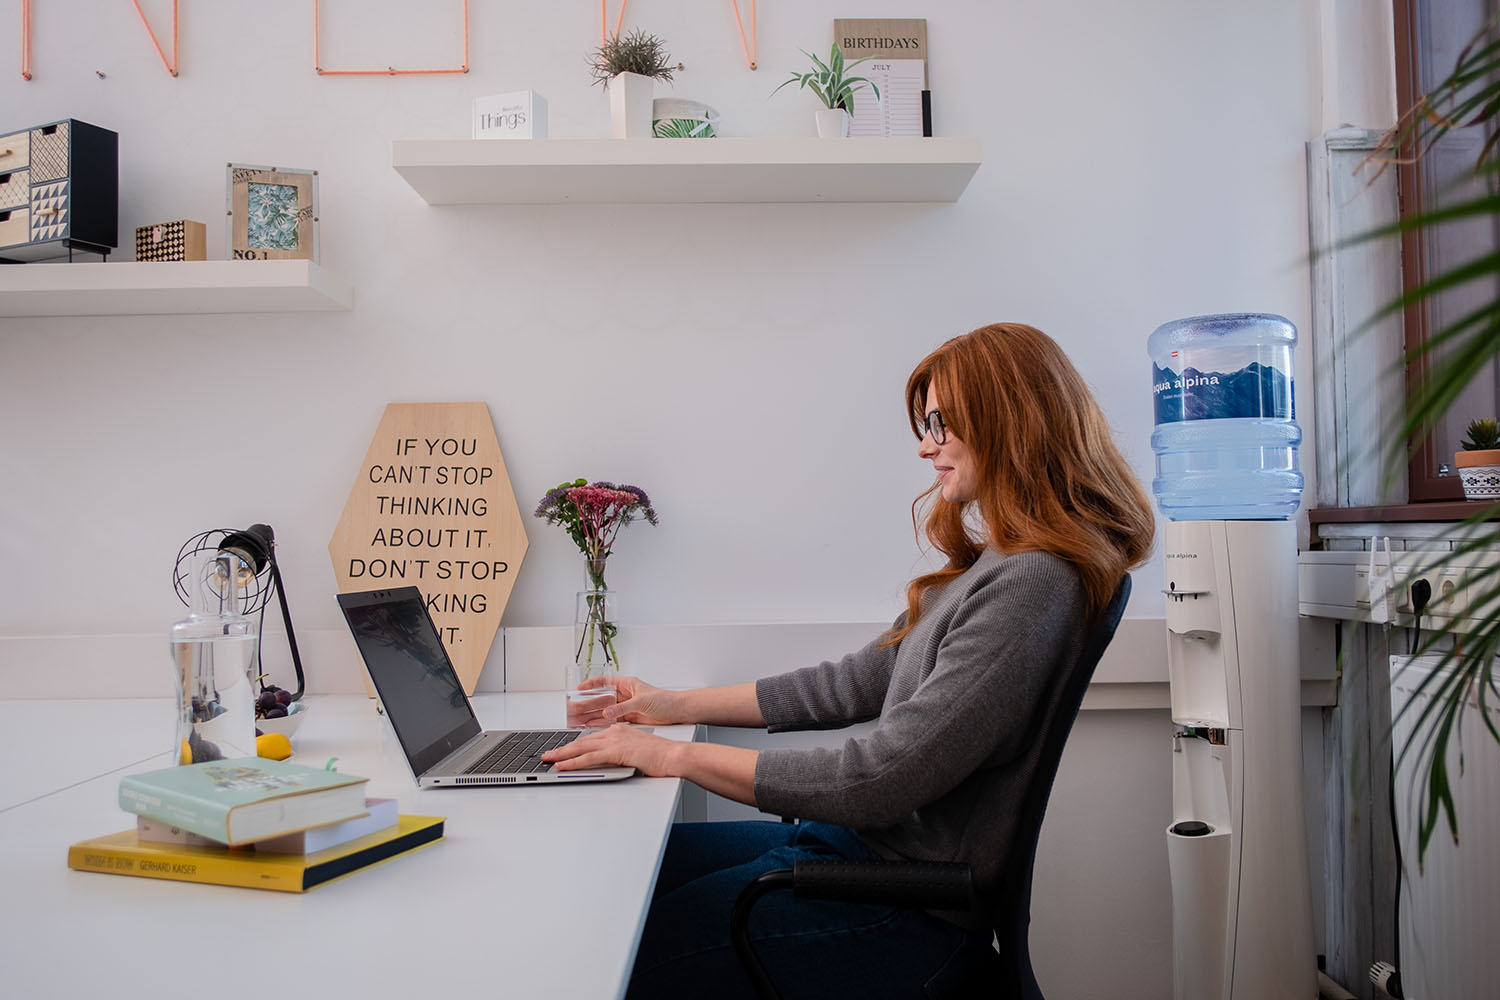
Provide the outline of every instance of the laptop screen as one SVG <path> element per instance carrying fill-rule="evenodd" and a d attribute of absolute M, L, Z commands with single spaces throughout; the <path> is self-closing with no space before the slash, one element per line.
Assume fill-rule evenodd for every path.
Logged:
<path fill-rule="evenodd" d="M 415 774 L 419 776 L 482 730 L 426 608 L 425 602 L 416 586 L 393 589 L 337 595 L 339 601 L 385 711 Z"/>

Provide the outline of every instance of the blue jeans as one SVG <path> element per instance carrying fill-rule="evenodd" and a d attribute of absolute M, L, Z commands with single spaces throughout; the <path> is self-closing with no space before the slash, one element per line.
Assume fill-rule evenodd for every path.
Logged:
<path fill-rule="evenodd" d="M 749 822 L 676 823 L 669 837 L 628 992 L 631 998 L 754 998 L 755 992 L 732 947 L 729 928 L 732 906 L 743 887 L 763 872 L 792 866 L 798 859 L 867 861 L 879 859 L 850 829 L 824 823 Z M 966 983 L 994 959 L 989 933 L 972 933 L 916 909 L 797 898 L 788 890 L 768 894 L 757 903 L 749 922 L 750 940 L 782 997 L 820 997 L 901 998 L 960 995 Z"/>

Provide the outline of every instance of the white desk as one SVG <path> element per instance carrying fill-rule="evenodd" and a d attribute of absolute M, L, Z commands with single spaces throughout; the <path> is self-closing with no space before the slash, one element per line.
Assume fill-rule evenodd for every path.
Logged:
<path fill-rule="evenodd" d="M 72 871 L 65 864 L 69 844 L 132 826 L 115 801 L 119 775 L 166 765 L 167 751 L 142 761 L 140 748 L 169 742 L 170 708 L 161 700 L 0 701 L 0 886 L 0 996 L 22 998 L 137 997 L 274 998 L 352 996 L 614 997 L 623 993 L 668 830 L 676 812 L 681 781 L 638 777 L 600 784 L 418 790 L 369 700 L 358 696 L 311 696 L 294 759 L 317 767 L 336 756 L 340 771 L 370 777 L 369 794 L 399 798 L 401 812 L 446 816 L 445 840 L 301 895 Z M 487 728 L 559 726 L 559 692 L 476 696 L 475 709 Z M 659 728 L 670 739 L 691 740 L 693 726 Z"/>

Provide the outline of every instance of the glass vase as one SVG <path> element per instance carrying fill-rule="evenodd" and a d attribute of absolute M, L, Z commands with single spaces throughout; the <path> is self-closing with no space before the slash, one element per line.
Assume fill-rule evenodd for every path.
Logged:
<path fill-rule="evenodd" d="M 565 687 L 567 726 L 574 728 L 607 725 L 601 713 L 616 701 L 615 682 L 621 672 L 618 651 L 618 595 L 610 590 L 589 589 L 576 594 L 572 657 L 566 668 Z"/>
<path fill-rule="evenodd" d="M 258 642 L 256 623 L 239 613 L 243 589 L 235 557 L 210 551 L 195 553 L 190 560 L 190 577 L 185 582 L 191 603 L 189 616 L 170 627 L 169 640 L 174 663 L 177 698 L 176 726 L 172 749 L 174 762 L 185 764 L 228 758 L 256 756 L 253 679 Z"/>

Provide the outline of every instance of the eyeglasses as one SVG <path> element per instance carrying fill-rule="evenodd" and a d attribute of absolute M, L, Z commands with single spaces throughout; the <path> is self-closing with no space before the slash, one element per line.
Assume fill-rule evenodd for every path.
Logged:
<path fill-rule="evenodd" d="M 934 409 L 917 422 L 917 428 L 920 433 L 919 437 L 924 438 L 930 434 L 935 444 L 940 445 L 944 444 L 946 440 L 946 427 L 939 409 Z"/>

